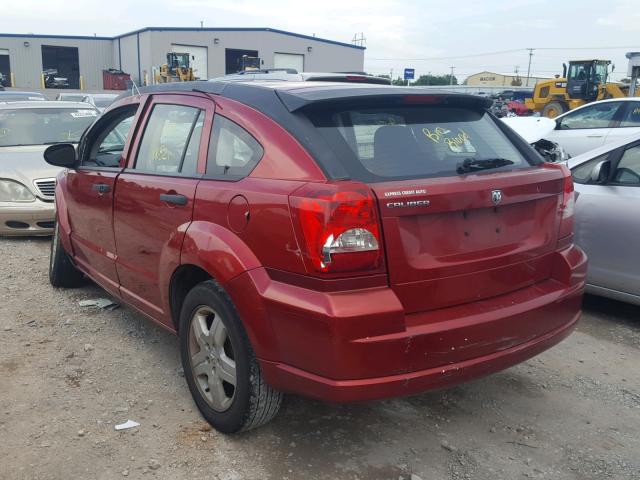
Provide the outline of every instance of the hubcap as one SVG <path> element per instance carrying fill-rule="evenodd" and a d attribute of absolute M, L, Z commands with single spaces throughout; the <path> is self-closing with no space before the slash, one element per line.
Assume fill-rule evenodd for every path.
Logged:
<path fill-rule="evenodd" d="M 233 401 L 237 379 L 234 351 L 225 326 L 220 315 L 209 306 L 200 306 L 195 310 L 190 323 L 189 342 L 189 353 L 194 380 L 201 394 L 212 409 L 221 412 L 227 410 L 231 405 Z"/>

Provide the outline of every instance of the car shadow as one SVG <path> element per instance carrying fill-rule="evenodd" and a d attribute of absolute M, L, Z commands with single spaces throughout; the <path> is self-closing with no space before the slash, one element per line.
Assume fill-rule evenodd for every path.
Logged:
<path fill-rule="evenodd" d="M 587 294 L 584 298 L 583 305 L 583 309 L 585 313 L 590 313 L 596 315 L 602 319 L 620 324 L 621 323 L 633 328 L 640 328 L 640 306 L 602 297 Z"/>

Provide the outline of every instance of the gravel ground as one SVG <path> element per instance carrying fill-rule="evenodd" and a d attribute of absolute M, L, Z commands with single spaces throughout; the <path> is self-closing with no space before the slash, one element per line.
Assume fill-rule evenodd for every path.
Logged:
<path fill-rule="evenodd" d="M 408 398 L 353 405 L 334 405 L 288 396 L 278 417 L 262 429 L 231 437 L 212 431 L 196 411 L 181 373 L 177 340 L 128 308 L 106 311 L 77 305 L 80 300 L 107 296 L 93 284 L 76 290 L 54 290 L 47 282 L 48 239 L 0 239 L 0 458 L 0 479 L 87 479 L 142 478 L 175 479 L 436 479 L 640 479 L 640 308 L 596 298 L 585 299 L 585 314 L 576 332 L 558 346 L 532 360 L 498 374 L 450 389 Z M 142 425 L 131 430 L 115 431 L 113 426 L 131 418 Z"/>

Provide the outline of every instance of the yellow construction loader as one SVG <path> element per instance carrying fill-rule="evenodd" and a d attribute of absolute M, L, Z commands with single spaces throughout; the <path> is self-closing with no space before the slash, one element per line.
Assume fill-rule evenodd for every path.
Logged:
<path fill-rule="evenodd" d="M 610 60 L 578 60 L 569 62 L 569 66 L 563 65 L 564 69 L 563 76 L 537 83 L 534 90 L 533 98 L 524 99 L 526 107 L 535 112 L 541 112 L 542 116 L 553 118 L 565 112 L 590 102 L 604 99 L 624 97 L 628 96 L 629 85 L 608 82 Z"/>
<path fill-rule="evenodd" d="M 161 65 L 159 70 L 155 77 L 156 83 L 167 83 L 174 82 L 191 81 L 196 79 L 193 73 L 193 69 L 190 65 L 190 53 L 181 53 L 171 52 L 167 54 L 167 63 Z"/>

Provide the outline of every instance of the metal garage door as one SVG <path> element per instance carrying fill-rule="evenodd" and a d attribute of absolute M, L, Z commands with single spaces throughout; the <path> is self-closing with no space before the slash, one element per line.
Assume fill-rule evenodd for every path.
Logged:
<path fill-rule="evenodd" d="M 0 49 L 0 86 L 11 86 L 11 74 L 10 63 L 9 50 L 5 49 Z"/>
<path fill-rule="evenodd" d="M 274 68 L 290 68 L 295 69 L 299 72 L 304 72 L 304 55 L 300 54 L 278 53 L 274 53 Z"/>
<path fill-rule="evenodd" d="M 208 63 L 207 51 L 207 47 L 174 44 L 173 44 L 171 45 L 171 51 L 177 53 L 189 53 L 191 57 L 190 61 L 195 77 L 204 80 L 208 79 L 208 72 L 207 67 Z"/>

